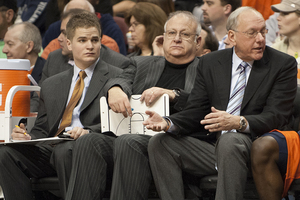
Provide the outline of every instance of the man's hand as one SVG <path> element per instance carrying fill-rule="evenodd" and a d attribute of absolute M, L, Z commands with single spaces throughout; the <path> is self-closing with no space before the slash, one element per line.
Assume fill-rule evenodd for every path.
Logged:
<path fill-rule="evenodd" d="M 226 130 L 238 129 L 239 127 L 240 116 L 238 116 L 232 115 L 224 111 L 222 111 L 218 110 L 213 107 L 211 107 L 211 110 L 212 112 L 206 115 L 203 121 L 202 119 L 200 122 L 202 125 L 206 125 L 204 127 L 205 129 L 211 131 L 209 132 L 214 132 Z"/>
<path fill-rule="evenodd" d="M 166 129 L 168 126 L 168 125 L 164 118 L 160 116 L 160 115 L 153 111 L 148 111 L 144 112 L 148 115 L 149 115 L 149 118 L 143 122 L 143 125 L 146 126 L 147 129 L 151 129 L 151 130 L 159 132 L 160 131 L 166 131 Z"/>
<path fill-rule="evenodd" d="M 24 124 L 22 123 L 21 123 L 19 128 L 15 127 L 17 128 L 14 128 L 12 133 L 11 136 L 13 140 L 31 140 L 31 136 L 26 132 L 26 128 Z"/>
<path fill-rule="evenodd" d="M 144 101 L 147 106 L 151 106 L 152 105 L 164 94 L 168 94 L 169 96 L 170 101 L 172 102 L 172 101 L 175 97 L 175 95 L 173 91 L 171 90 L 157 87 L 153 87 L 148 89 L 143 92 L 140 100 L 143 102 Z"/>
<path fill-rule="evenodd" d="M 153 54 L 155 56 L 164 56 L 163 45 L 164 40 L 164 36 L 162 35 L 158 35 L 160 36 L 157 36 L 154 40 L 152 44 Z"/>
<path fill-rule="evenodd" d="M 124 117 L 131 116 L 132 116 L 131 104 L 130 106 L 130 104 L 127 96 L 120 87 L 116 86 L 109 89 L 108 94 L 108 103 L 110 107 L 114 112 L 118 113 L 122 113 Z"/>
<path fill-rule="evenodd" d="M 86 130 L 82 128 L 78 127 L 74 127 L 74 128 L 66 133 L 70 134 L 70 137 L 76 139 L 84 135 L 89 133 L 89 130 Z"/>

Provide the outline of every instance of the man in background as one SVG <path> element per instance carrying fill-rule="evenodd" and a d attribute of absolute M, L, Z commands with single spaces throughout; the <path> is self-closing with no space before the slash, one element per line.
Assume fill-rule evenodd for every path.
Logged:
<path fill-rule="evenodd" d="M 6 56 L 2 51 L 4 45 L 4 41 L 3 40 L 5 35 L 7 31 L 9 26 L 11 26 L 15 22 L 17 15 L 18 7 L 17 9 L 17 4 L 16 0 L 1 0 L 0 3 L 0 58 L 6 58 Z"/>
<path fill-rule="evenodd" d="M 2 50 L 2 52 L 6 54 L 8 59 L 29 59 L 31 68 L 30 72 L 36 83 L 38 83 L 41 78 L 42 74 L 42 70 L 44 65 L 46 61 L 38 55 L 41 49 L 41 45 L 42 41 L 41 36 L 39 30 L 36 26 L 29 22 L 24 22 L 16 24 L 9 27 L 7 32 L 5 35 L 4 40 L 5 44 Z"/>
<path fill-rule="evenodd" d="M 204 4 L 202 6 L 204 22 L 205 24 L 209 25 L 219 42 L 219 50 L 221 49 L 225 49 L 225 46 L 224 41 L 227 37 L 227 31 L 226 26 L 227 20 L 230 14 L 236 9 L 241 6 L 242 2 L 241 0 L 203 0 Z"/>

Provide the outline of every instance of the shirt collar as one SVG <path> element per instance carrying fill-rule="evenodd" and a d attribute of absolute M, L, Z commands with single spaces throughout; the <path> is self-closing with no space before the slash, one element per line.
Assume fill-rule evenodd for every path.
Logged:
<path fill-rule="evenodd" d="M 233 70 L 237 71 L 239 66 L 243 61 L 243 60 L 238 57 L 235 52 L 235 47 L 233 47 L 233 51 L 232 60 Z M 252 61 L 248 62 L 246 62 L 250 68 L 252 68 L 254 61 L 253 59 Z"/>
<path fill-rule="evenodd" d="M 93 72 L 100 58 L 98 58 L 93 64 L 84 70 L 87 76 L 87 77 L 91 78 L 93 74 Z M 76 81 L 78 77 L 79 72 L 82 71 L 81 69 L 77 67 L 75 63 L 74 64 L 74 72 L 73 81 Z"/>

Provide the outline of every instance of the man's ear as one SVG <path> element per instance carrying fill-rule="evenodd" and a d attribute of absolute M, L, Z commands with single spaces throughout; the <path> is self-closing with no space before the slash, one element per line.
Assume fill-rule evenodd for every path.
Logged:
<path fill-rule="evenodd" d="M 232 6 L 229 4 L 228 4 L 224 6 L 224 14 L 228 16 L 229 16 L 232 11 Z"/>
<path fill-rule="evenodd" d="M 32 41 L 28 41 L 26 44 L 26 51 L 28 54 L 31 53 L 34 47 L 34 42 Z"/>
<path fill-rule="evenodd" d="M 5 13 L 7 23 L 12 24 L 13 24 L 12 21 L 13 18 L 15 13 L 12 9 L 10 9 L 6 11 L 6 15 Z"/>
<path fill-rule="evenodd" d="M 196 40 L 196 52 L 200 47 L 202 39 L 201 36 L 198 36 Z"/>
<path fill-rule="evenodd" d="M 72 44 L 70 40 L 68 38 L 67 41 L 67 46 L 69 51 L 72 51 Z"/>
<path fill-rule="evenodd" d="M 236 32 L 232 30 L 229 30 L 228 33 L 228 38 L 231 44 L 234 46 L 236 45 Z"/>

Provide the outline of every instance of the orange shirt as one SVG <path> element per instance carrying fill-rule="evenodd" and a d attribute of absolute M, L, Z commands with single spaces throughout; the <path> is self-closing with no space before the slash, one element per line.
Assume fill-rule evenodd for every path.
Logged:
<path fill-rule="evenodd" d="M 60 48 L 60 45 L 58 39 L 56 38 L 57 39 L 53 39 L 46 47 L 43 51 L 43 52 L 41 56 L 42 58 L 47 59 L 50 52 L 54 51 Z M 106 35 L 103 35 L 101 41 L 102 44 L 115 51 L 119 53 L 119 49 L 118 45 L 115 40 L 110 37 Z"/>

